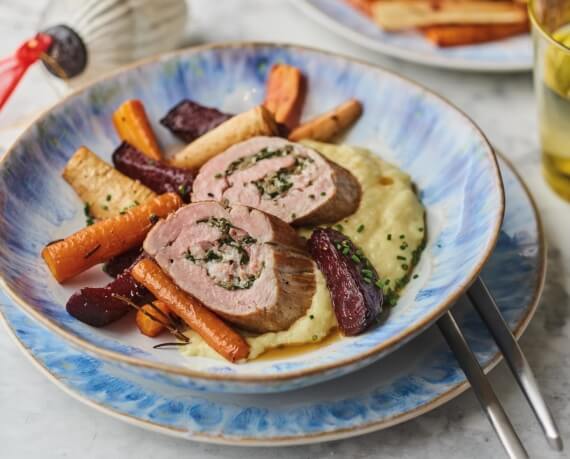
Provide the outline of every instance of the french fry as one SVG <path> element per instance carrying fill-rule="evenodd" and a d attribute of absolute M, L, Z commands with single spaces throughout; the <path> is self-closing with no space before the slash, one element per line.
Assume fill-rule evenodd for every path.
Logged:
<path fill-rule="evenodd" d="M 288 140 L 297 141 L 304 139 L 309 139 L 321 141 L 329 141 L 346 129 L 356 121 L 362 112 L 362 106 L 358 100 L 350 99 L 334 109 L 308 121 L 298 127 L 291 132 Z"/>
<path fill-rule="evenodd" d="M 152 199 L 127 211 L 122 215 L 97 222 L 78 231 L 65 239 L 48 244 L 42 251 L 42 256 L 55 279 L 61 283 L 88 269 L 93 266 L 138 246 L 142 243 L 146 235 L 159 218 L 163 218 L 183 205 L 182 200 L 178 194 L 172 193 L 167 193 Z"/>
<path fill-rule="evenodd" d="M 131 179 L 121 173 L 101 159 L 94 153 L 85 147 L 80 147 L 69 160 L 63 171 L 63 177 L 75 191 L 83 202 L 89 206 L 89 212 L 91 216 L 103 219 L 118 215 L 121 211 L 137 202 L 143 203 L 157 195 L 151 190 L 137 181 Z"/>
<path fill-rule="evenodd" d="M 285 64 L 276 64 L 271 68 L 266 85 L 266 96 L 263 104 L 273 115 L 276 122 L 286 125 L 289 130 L 294 129 L 299 123 L 306 94 L 306 82 L 304 76 L 298 68 Z"/>
<path fill-rule="evenodd" d="M 172 158 L 171 162 L 174 166 L 188 168 L 198 168 L 210 159 L 235 144 L 256 136 L 270 136 L 278 134 L 278 128 L 270 112 L 264 106 L 257 106 L 249 111 L 236 115 L 200 137 L 186 147 Z"/>
<path fill-rule="evenodd" d="M 471 1 L 461 0 L 441 0 L 436 3 L 430 0 L 381 0 L 375 2 L 372 7 L 374 21 L 384 29 L 390 31 L 445 24 L 508 24 L 526 22 L 527 14 L 525 6 L 518 3 L 503 1 L 475 0 Z"/>
<path fill-rule="evenodd" d="M 492 41 L 506 38 L 528 32 L 529 28 L 528 22 L 505 24 L 465 25 L 451 25 L 431 26 L 422 29 L 422 32 L 429 41 L 440 47 L 446 47 L 468 45 Z"/>
<path fill-rule="evenodd" d="M 116 130 L 120 138 L 134 146 L 140 151 L 151 158 L 157 160 L 162 159 L 162 154 L 153 131 L 148 120 L 144 107 L 141 101 L 133 99 L 125 101 L 113 114 L 113 122 Z"/>
<path fill-rule="evenodd" d="M 359 11 L 363 14 L 367 16 L 372 17 L 372 6 L 375 0 L 345 0 L 347 4 L 348 4 Z"/>
<path fill-rule="evenodd" d="M 132 276 L 143 285 L 159 300 L 167 304 L 172 312 L 179 316 L 184 322 L 201 336 L 207 344 L 229 361 L 234 362 L 247 358 L 249 354 L 249 346 L 243 338 L 214 313 L 208 309 L 199 301 L 179 288 L 162 270 L 153 260 L 145 259 L 137 263 L 132 270 Z"/>
<path fill-rule="evenodd" d="M 153 305 L 147 304 L 137 311 L 136 318 L 136 324 L 141 333 L 150 337 L 156 337 L 167 328 L 162 324 L 168 321 L 168 314 L 170 313 L 170 309 L 167 304 L 161 301 L 155 301 L 151 304 Z M 154 316 L 158 320 L 153 319 Z"/>

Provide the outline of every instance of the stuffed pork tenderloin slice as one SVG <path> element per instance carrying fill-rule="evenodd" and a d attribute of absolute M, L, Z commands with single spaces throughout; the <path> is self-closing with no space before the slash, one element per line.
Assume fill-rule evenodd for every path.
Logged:
<path fill-rule="evenodd" d="M 194 296 L 222 317 L 248 330 L 260 332 L 287 330 L 309 307 L 316 289 L 315 266 L 305 247 L 305 243 L 288 224 L 259 210 L 241 205 L 225 206 L 213 200 L 189 204 L 156 225 L 148 235 L 144 243 L 144 248 L 181 289 Z"/>
<path fill-rule="evenodd" d="M 202 166 L 194 182 L 192 201 L 216 200 L 227 203 L 237 203 L 257 208 L 277 217 L 286 222 L 294 224 L 310 224 L 333 223 L 355 212 L 359 205 L 361 194 L 360 184 L 350 172 L 325 158 L 312 148 L 277 137 L 255 137 L 231 147 Z"/>

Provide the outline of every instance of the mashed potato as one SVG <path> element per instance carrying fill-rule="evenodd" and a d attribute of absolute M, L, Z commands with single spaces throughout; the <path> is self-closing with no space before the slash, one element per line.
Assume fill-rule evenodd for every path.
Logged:
<path fill-rule="evenodd" d="M 415 193 L 410 177 L 398 168 L 384 161 L 368 150 L 344 145 L 334 145 L 305 140 L 306 145 L 314 148 L 326 157 L 349 170 L 359 180 L 363 192 L 359 208 L 353 215 L 337 223 L 337 227 L 362 249 L 384 282 L 388 282 L 387 288 L 402 287 L 421 250 L 424 238 L 424 210 Z M 317 271 L 317 288 L 310 307 L 305 315 L 299 319 L 287 330 L 245 337 L 251 347 L 249 359 L 253 359 L 270 349 L 282 346 L 319 342 L 337 326 L 329 294 L 323 275 Z M 180 349 L 184 355 L 222 358 L 195 333 L 189 331 L 190 343 Z M 307 238 L 312 230 L 305 228 L 299 231 Z"/>

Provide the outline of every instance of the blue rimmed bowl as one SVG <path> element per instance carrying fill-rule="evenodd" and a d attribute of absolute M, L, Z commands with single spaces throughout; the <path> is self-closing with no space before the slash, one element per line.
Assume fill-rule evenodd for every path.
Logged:
<path fill-rule="evenodd" d="M 0 164 L 0 284 L 23 310 L 74 344 L 104 359 L 152 373 L 159 369 L 165 378 L 195 390 L 227 392 L 266 392 L 290 390 L 345 374 L 375 361 L 427 328 L 456 301 L 482 268 L 496 243 L 504 209 L 502 182 L 493 151 L 480 131 L 468 118 L 438 96 L 394 74 L 354 60 L 302 47 L 265 44 L 225 44 L 188 49 L 137 64 L 72 94 L 41 117 L 19 138 Z M 112 111 L 127 98 L 141 98 L 163 145 L 175 143 L 156 122 L 174 104 L 187 97 L 229 112 L 242 111 L 262 101 L 267 73 L 273 63 L 286 62 L 301 68 L 308 78 L 309 89 L 304 116 L 311 116 L 354 96 L 364 103 L 364 114 L 343 142 L 371 148 L 412 175 L 425 206 L 428 230 L 427 246 L 418 267 L 420 277 L 410 285 L 384 324 L 360 336 L 338 341 L 316 351 L 281 360 L 266 360 L 237 365 L 210 359 L 184 357 L 176 351 L 152 350 L 152 342 L 138 333 L 127 318 L 102 330 L 90 327 L 68 316 L 64 305 L 71 293 L 80 286 L 105 283 L 105 277 L 96 269 L 62 286 L 53 280 L 39 254 L 45 243 L 71 233 L 83 225 L 83 205 L 60 176 L 66 161 L 81 144 L 108 159 L 118 141 L 112 125 Z"/>

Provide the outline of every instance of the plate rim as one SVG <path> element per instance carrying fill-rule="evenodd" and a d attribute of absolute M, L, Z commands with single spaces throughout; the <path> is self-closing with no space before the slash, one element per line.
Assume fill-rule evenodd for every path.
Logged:
<path fill-rule="evenodd" d="M 21 139 L 28 135 L 35 125 L 57 107 L 63 106 L 69 100 L 81 94 L 101 82 L 111 80 L 119 75 L 149 64 L 175 58 L 179 56 L 197 54 L 205 51 L 221 49 L 262 48 L 285 49 L 324 55 L 331 58 L 341 59 L 363 66 L 372 71 L 395 78 L 431 97 L 433 101 L 453 110 L 469 124 L 480 139 L 490 164 L 498 194 L 499 202 L 491 237 L 483 251 L 482 258 L 472 269 L 465 282 L 458 284 L 448 297 L 436 308 L 416 323 L 397 335 L 358 355 L 308 369 L 288 371 L 277 374 L 266 375 L 220 374 L 157 362 L 151 361 L 102 348 L 64 329 L 40 312 L 33 306 L 19 297 L 18 293 L 9 287 L 0 268 L 0 288 L 26 313 L 69 342 L 105 359 L 176 375 L 194 378 L 205 381 L 218 381 L 248 384 L 284 382 L 313 376 L 362 362 L 384 353 L 390 352 L 408 339 L 412 338 L 432 324 L 452 306 L 479 274 L 491 255 L 498 239 L 505 211 L 505 198 L 504 185 L 494 149 L 481 128 L 463 111 L 443 96 L 412 80 L 395 72 L 369 62 L 337 53 L 295 44 L 255 41 L 230 41 L 189 47 L 145 58 L 120 68 L 81 86 L 39 114 L 14 141 L 0 160 L 0 169 L 4 167 L 8 159 L 14 152 Z"/>
<path fill-rule="evenodd" d="M 355 44 L 366 49 L 394 58 L 430 67 L 453 70 L 464 72 L 491 73 L 529 73 L 533 67 L 532 60 L 527 63 L 505 65 L 489 62 L 476 63 L 463 59 L 454 60 L 432 55 L 427 56 L 423 53 L 402 48 L 398 48 L 373 39 L 350 28 L 328 16 L 308 0 L 288 0 L 291 4 L 313 21 L 319 24 L 335 34 L 343 37 Z"/>
<path fill-rule="evenodd" d="M 299 437 L 260 440 L 252 437 L 235 439 L 221 435 L 212 435 L 196 432 L 189 435 L 187 431 L 141 419 L 90 399 L 78 393 L 51 372 L 18 337 L 0 307 L 0 320 L 19 349 L 32 364 L 61 390 L 76 400 L 104 414 L 131 425 L 170 436 L 197 442 L 222 445 L 251 447 L 288 446 L 308 444 L 345 439 L 386 429 L 418 417 L 435 409 L 456 398 L 471 386 L 466 379 L 427 403 L 412 410 L 398 414 L 384 420 L 355 427 Z M 545 283 L 547 264 L 547 242 L 539 210 L 529 188 L 511 162 L 501 154 L 497 153 L 513 173 L 523 189 L 524 194 L 528 197 L 536 221 L 539 247 L 538 279 L 534 289 L 534 294 L 525 315 L 513 331 L 517 341 L 526 330 L 537 310 Z M 483 369 L 485 375 L 493 370 L 504 358 L 498 349 Z M 47 333 L 54 333 L 48 328 Z M 73 345 L 67 342 L 68 347 Z"/>

